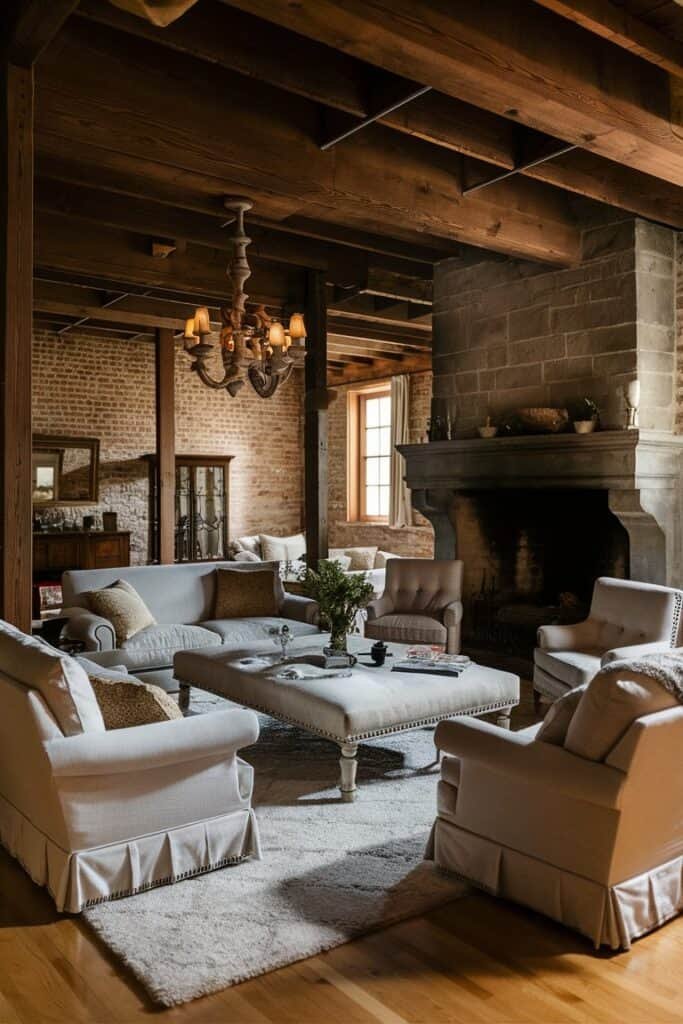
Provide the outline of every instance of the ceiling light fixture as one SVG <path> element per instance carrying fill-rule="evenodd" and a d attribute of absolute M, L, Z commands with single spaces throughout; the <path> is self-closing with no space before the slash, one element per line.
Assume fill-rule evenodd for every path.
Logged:
<path fill-rule="evenodd" d="M 244 215 L 252 206 L 251 201 L 243 197 L 230 197 L 225 200 L 225 207 L 234 212 L 233 254 L 227 272 L 233 287 L 232 304 L 221 307 L 220 349 L 223 366 L 223 376 L 215 379 L 207 366 L 215 345 L 208 340 L 212 333 L 208 308 L 204 307 L 197 309 L 194 317 L 187 320 L 184 333 L 186 351 L 193 361 L 191 369 L 195 371 L 206 386 L 215 389 L 225 389 L 233 398 L 248 380 L 261 398 L 270 398 L 282 383 L 286 382 L 294 368 L 304 366 L 306 330 L 303 314 L 293 313 L 286 324 L 270 316 L 262 304 L 247 313 L 244 286 L 251 273 L 246 253 L 251 240 L 245 233 Z"/>

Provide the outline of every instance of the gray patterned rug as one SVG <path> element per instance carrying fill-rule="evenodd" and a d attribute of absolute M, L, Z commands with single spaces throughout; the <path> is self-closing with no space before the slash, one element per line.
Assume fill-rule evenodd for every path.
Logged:
<path fill-rule="evenodd" d="M 354 804 L 341 803 L 336 787 L 338 752 L 335 745 L 261 715 L 261 736 L 257 744 L 242 754 L 256 769 L 256 805 L 264 858 L 96 907 L 82 915 L 103 941 L 139 979 L 153 998 L 164 1006 L 178 1005 L 341 944 L 362 933 L 424 911 L 462 895 L 466 888 L 421 860 L 434 815 L 437 774 L 434 766 L 433 730 L 426 729 L 366 742 L 359 749 L 358 798 Z M 220 700 L 194 691 L 193 710 L 208 714 Z"/>

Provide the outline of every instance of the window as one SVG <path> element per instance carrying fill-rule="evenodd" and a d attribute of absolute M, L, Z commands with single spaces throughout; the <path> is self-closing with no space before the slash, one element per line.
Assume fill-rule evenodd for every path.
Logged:
<path fill-rule="evenodd" d="M 348 454 L 348 516 L 350 520 L 387 522 L 389 515 L 390 494 L 391 434 L 391 399 L 390 388 L 384 383 L 349 393 L 348 422 L 349 449 Z"/>

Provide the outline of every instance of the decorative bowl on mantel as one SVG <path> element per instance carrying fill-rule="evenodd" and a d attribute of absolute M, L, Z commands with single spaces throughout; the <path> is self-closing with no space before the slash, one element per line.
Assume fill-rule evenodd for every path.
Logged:
<path fill-rule="evenodd" d="M 515 414 L 521 433 L 558 433 L 567 429 L 569 422 L 569 411 L 564 408 L 529 407 L 518 409 Z"/>

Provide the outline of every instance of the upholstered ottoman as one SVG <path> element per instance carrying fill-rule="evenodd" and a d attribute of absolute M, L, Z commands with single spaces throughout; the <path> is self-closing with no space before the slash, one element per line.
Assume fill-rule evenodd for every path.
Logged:
<path fill-rule="evenodd" d="M 358 743 L 365 739 L 432 725 L 444 719 L 462 715 L 479 715 L 495 711 L 499 726 L 508 727 L 511 709 L 519 703 L 519 676 L 474 664 L 457 677 L 392 671 L 392 666 L 407 650 L 406 645 L 388 644 L 392 655 L 380 669 L 361 653 L 369 651 L 369 641 L 354 636 L 350 641 L 351 651 L 362 655 L 349 676 L 282 680 L 274 677 L 280 666 L 255 658 L 259 653 L 275 661 L 272 648 L 264 652 L 264 644 L 229 650 L 219 648 L 180 652 L 174 656 L 174 674 L 183 686 L 194 685 L 334 741 L 341 749 L 341 793 L 344 800 L 354 799 Z M 306 652 L 319 652 L 327 637 L 323 635 L 315 644 L 305 637 L 295 639 L 290 650 L 289 661 Z"/>

